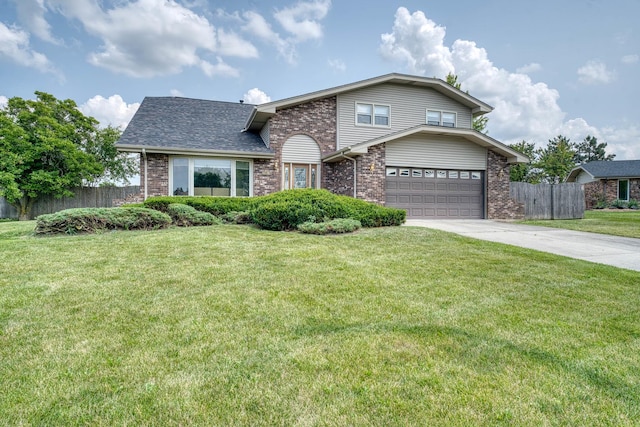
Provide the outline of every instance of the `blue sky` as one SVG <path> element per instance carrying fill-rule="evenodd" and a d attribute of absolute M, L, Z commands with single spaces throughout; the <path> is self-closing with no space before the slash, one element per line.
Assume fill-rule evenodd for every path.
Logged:
<path fill-rule="evenodd" d="M 450 71 L 458 75 L 463 89 L 496 108 L 489 116 L 489 135 L 506 143 L 525 140 L 542 145 L 559 133 L 578 141 L 595 134 L 620 159 L 640 159 L 640 25 L 640 0 L 545 0 L 531 1 L 497 0 L 448 2 L 371 0 L 260 1 L 154 0 L 4 0 L 0 1 L 0 105 L 12 96 L 31 98 L 36 90 L 75 100 L 85 114 L 91 114 L 104 124 L 125 125 L 145 96 L 179 96 L 230 101 L 267 102 L 393 72 L 443 78 Z"/>

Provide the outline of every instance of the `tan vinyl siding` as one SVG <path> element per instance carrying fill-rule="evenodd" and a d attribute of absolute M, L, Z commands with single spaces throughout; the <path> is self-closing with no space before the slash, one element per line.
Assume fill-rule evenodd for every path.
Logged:
<path fill-rule="evenodd" d="M 426 111 L 430 109 L 456 113 L 456 128 L 471 128 L 472 120 L 471 109 L 430 88 L 426 88 L 386 83 L 341 94 L 337 97 L 338 109 L 338 132 L 339 138 L 338 145 L 339 149 L 392 133 L 419 125 L 426 124 Z M 355 103 L 365 103 L 385 105 L 390 107 L 390 127 L 362 126 L 355 126 Z"/>
<path fill-rule="evenodd" d="M 262 128 L 260 131 L 260 136 L 263 141 L 268 148 L 270 144 L 270 132 L 269 134 L 270 128 L 270 122 L 267 122 Z"/>
<path fill-rule="evenodd" d="M 584 184 L 585 183 L 596 181 L 596 179 L 592 178 L 589 174 L 583 171 L 581 171 L 576 178 L 576 182 Z"/>
<path fill-rule="evenodd" d="M 391 166 L 431 168 L 454 169 L 486 170 L 487 149 L 462 139 L 442 137 L 429 137 L 414 135 L 386 144 L 386 165 Z"/>
<path fill-rule="evenodd" d="M 306 135 L 294 135 L 287 140 L 284 145 L 282 151 L 282 161 L 286 163 L 320 163 L 321 159 L 321 152 L 317 143 L 310 137 Z"/>

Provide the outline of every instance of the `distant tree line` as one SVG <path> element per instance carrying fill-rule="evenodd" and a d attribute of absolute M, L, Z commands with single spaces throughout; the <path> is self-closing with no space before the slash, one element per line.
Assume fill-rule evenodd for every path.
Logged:
<path fill-rule="evenodd" d="M 599 143 L 596 137 L 588 135 L 581 143 L 574 143 L 561 134 L 548 141 L 546 147 L 536 148 L 535 144 L 524 141 L 508 145 L 529 157 L 530 163 L 511 165 L 510 176 L 511 181 L 534 183 L 545 183 L 556 184 L 564 182 L 571 170 L 578 165 L 593 161 L 609 161 L 615 159 L 615 154 L 606 154 L 607 142 Z"/>

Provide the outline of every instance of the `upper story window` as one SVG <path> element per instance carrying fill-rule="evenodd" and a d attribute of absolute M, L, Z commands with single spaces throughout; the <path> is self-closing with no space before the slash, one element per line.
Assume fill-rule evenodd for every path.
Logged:
<path fill-rule="evenodd" d="M 387 105 L 383 105 L 360 103 L 356 103 L 356 125 L 371 125 L 376 126 L 389 127 L 390 123 L 390 107 Z"/>
<path fill-rule="evenodd" d="M 435 110 L 427 110 L 427 124 L 432 125 L 448 127 L 456 127 L 456 113 L 452 112 L 448 112 Z"/>

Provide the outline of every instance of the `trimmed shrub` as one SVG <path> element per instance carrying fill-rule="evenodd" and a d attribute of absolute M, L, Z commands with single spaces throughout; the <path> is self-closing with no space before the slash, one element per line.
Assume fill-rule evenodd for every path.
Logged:
<path fill-rule="evenodd" d="M 622 209 L 627 208 L 627 204 L 628 205 L 626 201 L 620 199 L 616 199 L 610 204 L 611 208 L 615 208 Z"/>
<path fill-rule="evenodd" d="M 304 222 L 324 222 L 339 218 L 350 218 L 360 221 L 363 227 L 373 227 L 397 225 L 404 223 L 407 214 L 404 210 L 379 206 L 368 202 L 346 196 L 335 195 L 326 190 L 301 189 L 287 190 L 261 197 L 256 202 L 256 207 L 250 211 L 253 222 L 262 228 L 273 230 L 292 230 Z"/>
<path fill-rule="evenodd" d="M 631 209 L 637 210 L 639 208 L 639 204 L 638 200 L 634 199 L 630 199 L 627 205 L 628 208 Z"/>
<path fill-rule="evenodd" d="M 65 234 L 94 233 L 115 230 L 152 230 L 165 228 L 171 224 L 171 218 L 165 214 L 152 209 L 132 207 L 133 208 L 84 208 L 68 209 L 51 214 L 41 215 L 36 218 L 35 234 Z"/>
<path fill-rule="evenodd" d="M 332 233 L 336 234 L 341 233 L 347 233 L 355 231 L 362 227 L 359 221 L 349 218 L 339 218 L 330 221 L 317 223 L 311 222 L 305 222 L 299 225 L 298 226 L 298 230 L 306 234 L 314 234 L 323 235 Z"/>
<path fill-rule="evenodd" d="M 181 226 L 203 226 L 217 224 L 222 224 L 222 220 L 207 212 L 198 211 L 198 210 L 188 205 L 176 203 L 172 203 L 167 206 L 167 213 L 171 218 L 174 225 Z"/>

